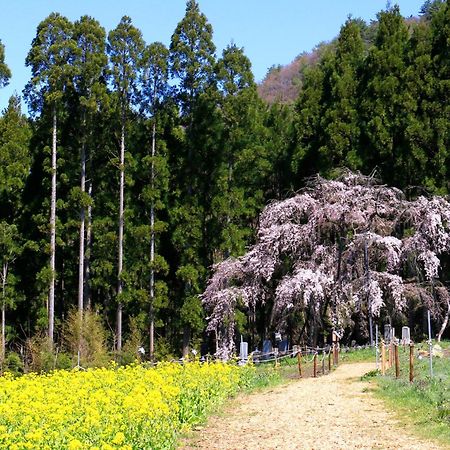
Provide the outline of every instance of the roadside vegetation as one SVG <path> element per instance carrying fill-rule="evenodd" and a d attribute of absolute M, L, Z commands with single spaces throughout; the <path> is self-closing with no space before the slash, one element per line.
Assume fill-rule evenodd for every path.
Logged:
<path fill-rule="evenodd" d="M 249 390 L 269 384 L 279 376 L 272 370 L 258 371 L 251 365 L 242 367 L 216 362 L 201 364 L 195 361 L 185 364 L 163 363 L 152 369 L 140 364 L 120 367 L 113 363 L 107 368 L 68 371 L 60 370 L 40 375 L 33 373 L 17 377 L 6 374 L 0 378 L 0 448 L 19 449 L 67 448 L 72 450 L 81 449 L 125 450 L 146 448 L 167 449 L 175 448 L 180 435 L 202 421 L 228 398 L 243 390 Z"/>
<path fill-rule="evenodd" d="M 414 373 L 414 381 L 409 383 L 409 354 L 408 350 L 399 349 L 400 367 L 400 377 L 396 380 L 394 367 L 390 368 L 383 377 L 379 372 L 375 378 L 367 377 L 375 382 L 376 386 L 374 390 L 376 396 L 384 400 L 389 407 L 393 409 L 404 424 L 411 427 L 420 436 L 435 439 L 449 446 L 450 442 L 450 342 L 446 341 L 439 344 L 442 348 L 442 356 L 433 358 L 433 377 L 430 377 L 429 357 L 427 357 L 428 343 L 417 344 L 415 350 Z"/>

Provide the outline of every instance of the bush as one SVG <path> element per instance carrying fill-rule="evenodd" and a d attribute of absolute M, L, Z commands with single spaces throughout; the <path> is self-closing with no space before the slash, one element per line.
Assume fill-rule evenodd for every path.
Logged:
<path fill-rule="evenodd" d="M 107 333 L 103 326 L 100 316 L 89 309 L 84 310 L 82 318 L 77 309 L 72 309 L 69 313 L 68 317 L 64 325 L 63 336 L 63 340 L 64 346 L 70 354 L 72 354 L 76 366 L 79 357 L 80 365 L 85 368 L 103 366 L 107 364 L 110 358 L 109 357 L 106 345 L 107 337 Z"/>
<path fill-rule="evenodd" d="M 7 354 L 4 363 L 4 367 L 3 365 L 4 371 L 10 372 L 15 375 L 19 375 L 23 373 L 24 369 L 24 365 L 22 360 L 19 354 L 15 352 L 11 352 Z"/>
<path fill-rule="evenodd" d="M 130 333 L 123 347 L 122 351 L 117 353 L 119 364 L 124 365 L 131 364 L 136 361 L 140 361 L 144 355 L 142 355 L 137 351 L 143 344 L 143 336 L 140 328 L 138 319 L 134 317 L 130 317 Z"/>
<path fill-rule="evenodd" d="M 53 370 L 56 365 L 55 355 L 54 355 L 50 341 L 46 335 L 38 334 L 33 337 L 26 340 L 26 345 L 27 363 L 26 365 L 27 371 L 36 372 L 40 372 Z"/>

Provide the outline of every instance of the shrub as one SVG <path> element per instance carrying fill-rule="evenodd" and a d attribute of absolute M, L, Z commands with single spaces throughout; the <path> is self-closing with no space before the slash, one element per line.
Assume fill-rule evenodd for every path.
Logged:
<path fill-rule="evenodd" d="M 78 353 L 79 355 L 79 362 L 82 367 L 94 367 L 106 365 L 110 359 L 106 348 L 107 333 L 103 326 L 100 316 L 89 309 L 84 310 L 82 318 L 77 309 L 72 309 L 69 314 L 64 326 L 63 335 L 64 346 L 69 353 L 73 355 L 74 361 L 78 361 Z"/>

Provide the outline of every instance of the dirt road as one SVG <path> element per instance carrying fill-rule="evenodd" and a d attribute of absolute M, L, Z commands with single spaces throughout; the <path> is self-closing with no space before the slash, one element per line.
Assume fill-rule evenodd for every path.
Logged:
<path fill-rule="evenodd" d="M 385 407 L 381 401 L 376 399 L 367 390 L 367 383 L 359 381 L 361 376 L 374 368 L 373 364 L 344 364 L 329 375 L 319 378 L 309 378 L 296 381 L 255 394 L 243 396 L 232 401 L 220 417 L 212 417 L 204 428 L 195 432 L 193 436 L 182 443 L 181 449 L 261 450 L 266 449 L 290 450 L 295 449 L 403 449 L 408 450 L 419 449 L 430 450 L 443 448 L 434 443 L 421 440 L 408 433 Z"/>

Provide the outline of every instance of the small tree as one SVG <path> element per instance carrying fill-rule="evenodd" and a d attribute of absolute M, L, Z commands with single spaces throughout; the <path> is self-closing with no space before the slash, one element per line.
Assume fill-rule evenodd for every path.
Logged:
<path fill-rule="evenodd" d="M 392 312 L 405 310 L 409 298 L 419 298 L 436 316 L 439 296 L 434 295 L 436 285 L 443 287 L 439 280 L 440 256 L 450 253 L 450 203 L 439 197 L 427 198 L 421 197 L 409 202 L 400 190 L 378 184 L 374 178 L 346 172 L 338 180 L 328 181 L 318 177 L 311 181 L 305 190 L 292 198 L 270 204 L 261 214 L 256 244 L 243 256 L 236 259 L 230 258 L 217 265 L 202 298 L 209 315 L 208 330 L 216 333 L 218 354 L 227 358 L 233 350 L 234 317 L 237 304 L 241 302 L 250 309 L 273 300 L 272 323 L 283 330 L 289 315 L 296 311 L 305 312 L 309 329 L 313 330 L 326 319 L 330 320 L 334 329 L 341 330 L 346 327 L 353 311 L 365 311 L 369 318 L 379 316 L 382 308 Z"/>

